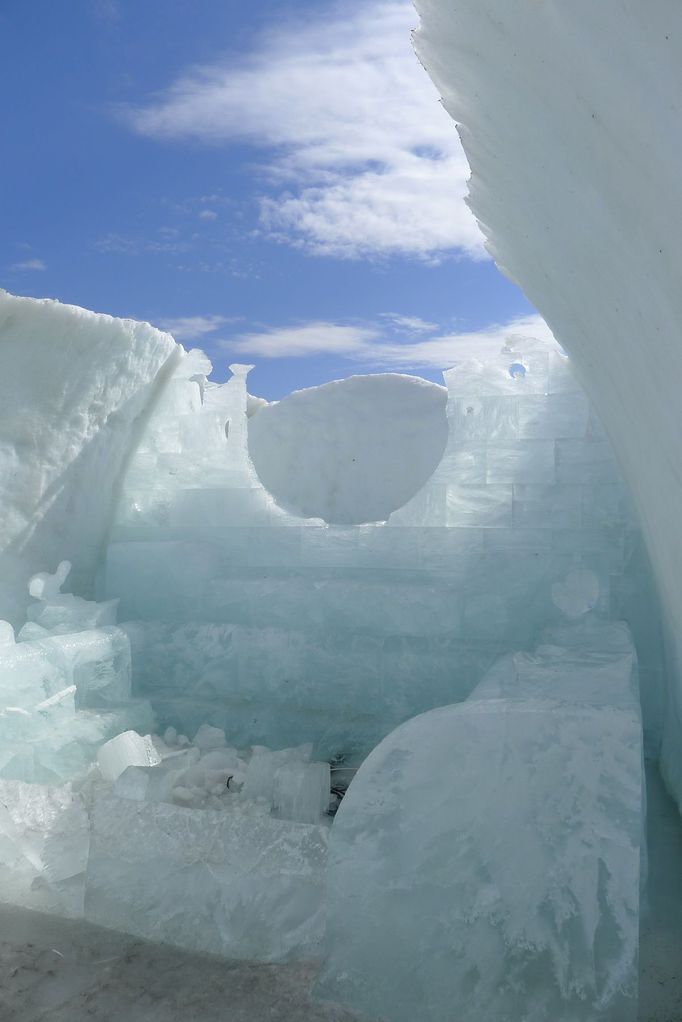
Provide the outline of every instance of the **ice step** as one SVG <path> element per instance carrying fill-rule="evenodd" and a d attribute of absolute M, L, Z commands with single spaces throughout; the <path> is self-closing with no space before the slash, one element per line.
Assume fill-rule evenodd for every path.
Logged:
<path fill-rule="evenodd" d="M 463 642 L 456 633 L 432 636 L 362 634 L 352 629 L 310 633 L 298 630 L 193 622 L 182 625 L 145 621 L 125 623 L 132 650 L 135 693 L 150 698 L 161 691 L 172 696 L 209 701 L 257 702 L 297 710 L 316 710 L 351 715 L 361 712 L 396 723 L 425 709 L 466 698 L 501 650 L 500 644 Z"/>

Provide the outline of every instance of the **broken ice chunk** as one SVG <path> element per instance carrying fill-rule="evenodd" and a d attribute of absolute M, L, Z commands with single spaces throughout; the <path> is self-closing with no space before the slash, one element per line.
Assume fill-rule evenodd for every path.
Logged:
<path fill-rule="evenodd" d="M 286 763 L 278 768 L 274 776 L 273 799 L 275 809 L 282 818 L 301 823 L 319 823 L 321 814 L 328 809 L 330 800 L 330 767 L 328 763 L 315 762 L 307 763 L 294 761 Z"/>
<path fill-rule="evenodd" d="M 89 839 L 88 819 L 82 799 L 68 787 L 50 787 L 13 780 L 1 780 L 0 785 L 0 901 L 70 917 L 83 916 L 85 876 Z"/>
<path fill-rule="evenodd" d="M 97 761 L 103 777 L 109 781 L 115 781 L 128 766 L 154 766 L 160 763 L 160 758 L 149 735 L 143 737 L 134 731 L 128 731 L 120 734 L 108 741 L 98 750 Z"/>
<path fill-rule="evenodd" d="M 71 562 L 65 560 L 60 562 L 54 574 L 47 572 L 41 572 L 32 576 L 28 583 L 29 594 L 37 600 L 46 601 L 59 596 L 61 589 L 71 570 Z"/>
<path fill-rule="evenodd" d="M 8 622 L 4 620 L 0 620 L 0 647 L 11 646 L 15 645 L 15 636 L 13 626 Z"/>
<path fill-rule="evenodd" d="M 152 766 L 127 766 L 114 782 L 114 794 L 119 797 L 142 801 L 171 801 L 174 787 L 179 785 L 198 755 L 198 750 L 192 749 L 167 757 L 162 763 Z"/>
<path fill-rule="evenodd" d="M 224 731 L 220 729 L 207 724 L 202 724 L 198 730 L 194 738 L 194 744 L 204 751 L 225 746 L 226 742 Z"/>
<path fill-rule="evenodd" d="M 245 798 L 254 800 L 259 799 L 265 799 L 272 804 L 273 796 L 275 772 L 284 763 L 298 760 L 305 762 L 309 760 L 312 752 L 312 745 L 308 744 L 295 748 L 273 751 L 263 746 L 253 746 L 252 755 L 247 768 L 242 792 Z"/>

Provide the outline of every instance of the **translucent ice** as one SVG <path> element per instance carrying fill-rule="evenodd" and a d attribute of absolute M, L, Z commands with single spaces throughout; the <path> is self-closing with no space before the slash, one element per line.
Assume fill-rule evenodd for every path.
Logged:
<path fill-rule="evenodd" d="M 275 960 L 293 956 L 308 957 L 317 951 L 323 928 L 322 909 L 328 835 L 327 827 L 307 826 L 239 810 L 219 812 L 109 797 L 95 802 L 86 892 L 86 917 L 96 923 L 158 941 L 235 958 Z"/>
<path fill-rule="evenodd" d="M 88 819 L 83 800 L 68 787 L 50 787 L 13 780 L 0 780 L 0 901 L 72 917 L 82 916 L 89 838 Z"/>
<path fill-rule="evenodd" d="M 342 802 L 332 828 L 325 966 L 321 991 L 351 1008 L 398 1022 L 440 1022 L 455 1015 L 462 1022 L 521 1018 L 534 1022 L 633 1022 L 637 1016 L 637 959 L 643 801 L 642 746 L 634 651 L 630 642 L 611 653 L 549 647 L 503 660 L 465 703 L 433 710 L 404 724 L 380 744 L 361 767 Z"/>
<path fill-rule="evenodd" d="M 273 790 L 273 803 L 276 810 L 282 818 L 303 823 L 319 823 L 321 814 L 329 808 L 331 783 L 329 764 L 317 762 L 310 763 L 294 761 L 280 765 L 275 772 Z"/>
<path fill-rule="evenodd" d="M 134 731 L 127 731 L 118 735 L 102 745 L 97 754 L 97 761 L 102 775 L 106 780 L 115 781 L 128 766 L 153 766 L 161 761 L 149 735 L 143 737 Z"/>

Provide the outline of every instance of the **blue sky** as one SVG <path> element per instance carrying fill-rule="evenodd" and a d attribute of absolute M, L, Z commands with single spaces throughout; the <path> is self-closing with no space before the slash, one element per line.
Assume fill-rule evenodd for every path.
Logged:
<path fill-rule="evenodd" d="M 520 292 L 498 272 L 484 251 L 479 231 L 465 204 L 467 167 L 453 124 L 441 108 L 435 90 L 411 52 L 410 31 L 417 17 L 404 0 L 345 0 L 341 3 L 261 0 L 5 0 L 0 8 L 0 57 L 6 81 L 0 185 L 0 285 L 15 293 L 48 297 L 164 326 L 187 346 L 202 346 L 214 362 L 216 379 L 224 378 L 229 361 L 253 361 L 252 389 L 271 400 L 298 388 L 364 371 L 407 370 L 438 381 L 467 334 L 540 333 L 546 329 Z"/>

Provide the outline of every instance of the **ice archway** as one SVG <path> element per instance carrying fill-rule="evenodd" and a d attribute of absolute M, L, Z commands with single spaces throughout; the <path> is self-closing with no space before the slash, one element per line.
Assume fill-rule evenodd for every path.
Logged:
<path fill-rule="evenodd" d="M 422 23 L 416 35 L 417 51 L 457 125 L 471 166 L 470 201 L 496 261 L 521 286 L 574 359 L 584 387 L 601 416 L 635 498 L 665 606 L 669 668 L 669 701 L 663 745 L 663 765 L 668 782 L 682 803 L 682 475 L 680 397 L 682 366 L 680 279 L 682 275 L 680 97 L 682 93 L 682 8 L 671 0 L 572 0 L 457 0 L 415 0 Z"/>

